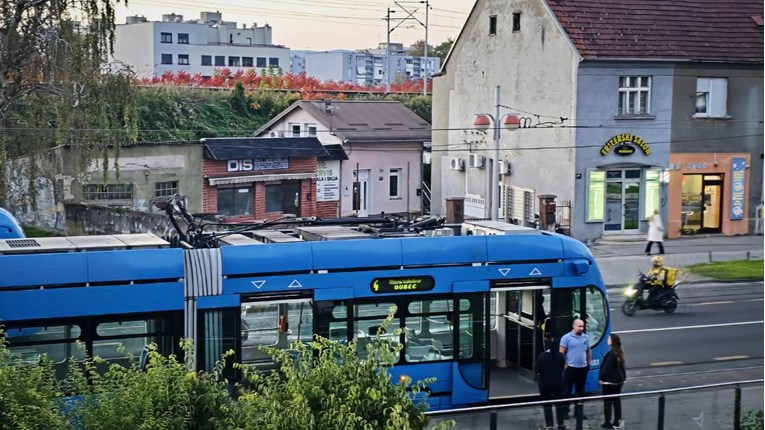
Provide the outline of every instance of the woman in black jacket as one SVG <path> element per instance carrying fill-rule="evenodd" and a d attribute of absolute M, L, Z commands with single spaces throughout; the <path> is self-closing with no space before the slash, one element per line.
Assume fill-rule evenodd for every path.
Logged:
<path fill-rule="evenodd" d="M 599 381 L 602 386 L 602 395 L 613 395 L 620 394 L 626 378 L 625 361 L 625 357 L 620 338 L 617 334 L 611 334 L 608 340 L 608 344 L 612 349 L 604 356 L 599 373 Z M 621 402 L 619 397 L 604 398 L 605 421 L 602 425 L 603 428 L 612 429 L 619 428 L 621 417 Z M 613 407 L 614 419 L 615 420 L 611 421 Z"/>

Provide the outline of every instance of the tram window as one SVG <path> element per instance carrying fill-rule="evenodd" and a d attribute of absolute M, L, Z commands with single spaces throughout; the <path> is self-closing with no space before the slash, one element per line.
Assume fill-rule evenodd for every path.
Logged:
<path fill-rule="evenodd" d="M 260 346 L 276 346 L 279 340 L 279 313 L 277 304 L 269 304 L 250 303 L 242 305 L 242 316 L 241 320 L 242 340 L 243 347 Z"/>
<path fill-rule="evenodd" d="M 447 359 L 451 359 L 451 348 L 450 343 L 451 335 L 437 338 L 432 331 L 436 322 L 441 324 L 448 325 L 447 316 L 435 316 L 427 318 L 431 331 L 425 330 L 415 331 L 410 327 L 415 326 L 420 327 L 421 317 L 410 317 L 405 320 L 404 352 L 407 362 L 437 361 Z M 450 341 L 445 347 L 443 340 Z"/>
<path fill-rule="evenodd" d="M 347 306 L 344 304 L 339 304 L 341 305 L 334 306 L 331 313 L 333 318 L 340 319 L 347 319 Z"/>
<path fill-rule="evenodd" d="M 10 350 L 24 363 L 40 362 L 43 355 L 47 355 L 49 360 L 55 364 L 64 364 L 69 356 L 73 356 L 78 359 L 85 359 L 85 345 L 74 343 L 81 336 L 81 328 L 76 325 L 63 325 L 61 326 L 14 328 L 9 329 L 5 332 L 5 336 L 10 345 Z"/>
<path fill-rule="evenodd" d="M 354 329 L 357 339 L 357 354 L 359 358 L 366 358 L 368 355 L 367 346 L 375 337 L 379 332 L 381 339 L 391 342 L 392 348 L 397 349 L 400 342 L 399 335 L 394 333 L 400 328 L 397 318 L 390 322 L 386 329 L 381 329 L 386 318 L 374 318 L 372 319 L 364 319 L 354 321 Z M 398 363 L 400 359 L 400 355 L 396 355 L 394 363 Z"/>
<path fill-rule="evenodd" d="M 292 343 L 299 340 L 304 343 L 308 343 L 312 341 L 313 329 L 313 310 L 310 301 L 304 300 L 297 302 L 292 302 L 287 304 L 287 334 L 288 342 Z"/>
<path fill-rule="evenodd" d="M 587 287 L 586 292 L 586 331 L 590 340 L 591 345 L 596 345 L 601 340 L 606 329 L 607 317 L 608 312 L 605 297 L 601 291 L 593 287 Z"/>
<path fill-rule="evenodd" d="M 370 304 L 360 304 L 356 305 L 354 309 L 356 318 L 361 318 L 375 316 L 382 316 L 384 317 L 388 315 L 391 309 L 397 307 L 392 303 L 372 303 Z"/>
<path fill-rule="evenodd" d="M 485 349 L 484 334 L 486 329 L 484 318 L 484 307 L 485 303 L 483 294 L 472 295 L 470 298 L 461 298 L 459 301 L 459 318 L 458 322 L 459 356 L 460 360 L 469 359 L 483 359 L 485 356 Z"/>

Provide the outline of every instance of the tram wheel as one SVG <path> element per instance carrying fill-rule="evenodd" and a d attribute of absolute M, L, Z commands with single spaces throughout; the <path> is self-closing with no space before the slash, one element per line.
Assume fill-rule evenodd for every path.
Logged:
<path fill-rule="evenodd" d="M 633 316 L 637 309 L 637 305 L 636 301 L 632 300 L 633 301 L 625 301 L 623 304 L 622 308 L 622 312 L 627 316 Z"/>

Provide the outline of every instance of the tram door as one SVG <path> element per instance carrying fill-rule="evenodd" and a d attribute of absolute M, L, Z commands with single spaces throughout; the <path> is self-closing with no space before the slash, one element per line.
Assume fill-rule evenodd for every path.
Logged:
<path fill-rule="evenodd" d="M 492 384 L 496 383 L 497 387 L 491 386 L 491 396 L 518 396 L 535 394 L 537 389 L 533 379 L 533 370 L 536 358 L 544 348 L 544 335 L 550 300 L 550 288 L 546 286 L 520 286 L 522 287 L 493 288 L 494 298 L 493 345 L 492 357 L 496 360 L 492 370 Z"/>
<path fill-rule="evenodd" d="M 279 349 L 287 349 L 289 345 L 298 340 L 308 343 L 312 341 L 313 329 L 313 315 L 312 302 L 310 298 L 297 296 L 292 298 L 286 297 L 250 297 L 241 302 L 241 363 L 267 368 L 273 365 L 271 358 L 266 352 L 261 350 L 262 346 L 273 347 Z"/>

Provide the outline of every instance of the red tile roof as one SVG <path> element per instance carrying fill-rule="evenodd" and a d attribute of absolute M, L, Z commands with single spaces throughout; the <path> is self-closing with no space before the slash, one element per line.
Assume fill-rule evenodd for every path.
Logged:
<path fill-rule="evenodd" d="M 586 59 L 629 58 L 652 59 L 675 59 L 695 61 L 737 63 L 763 63 L 763 0 L 548 0 L 548 3 L 579 52 Z"/>

